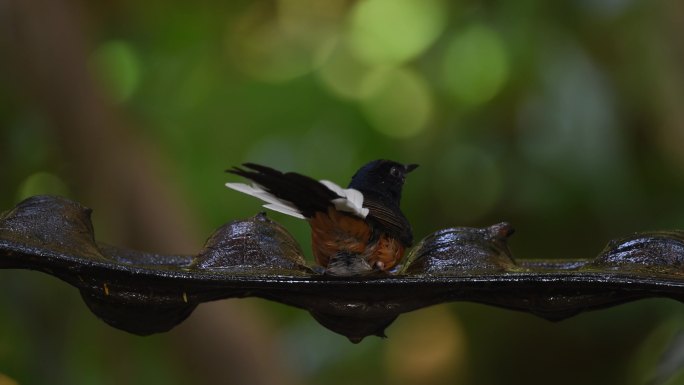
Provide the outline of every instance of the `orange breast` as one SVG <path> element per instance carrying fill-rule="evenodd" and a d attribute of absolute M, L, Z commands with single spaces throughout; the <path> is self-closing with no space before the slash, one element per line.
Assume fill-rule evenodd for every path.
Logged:
<path fill-rule="evenodd" d="M 368 261 L 371 266 L 376 267 L 382 270 L 388 270 L 395 266 L 403 256 L 405 248 L 398 240 L 387 235 L 388 234 L 383 234 L 375 245 L 372 251 Z"/>
<path fill-rule="evenodd" d="M 308 220 L 312 231 L 312 248 L 314 256 L 318 264 L 325 267 L 329 264 L 330 257 L 341 251 L 345 251 L 353 253 L 363 254 L 366 250 L 371 234 L 370 228 L 363 219 L 339 212 L 332 207 L 326 213 L 317 211 L 316 215 Z"/>

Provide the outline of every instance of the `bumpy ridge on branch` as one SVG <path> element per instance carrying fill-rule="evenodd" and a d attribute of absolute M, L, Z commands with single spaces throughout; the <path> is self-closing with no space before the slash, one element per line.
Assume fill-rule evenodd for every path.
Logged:
<path fill-rule="evenodd" d="M 560 320 L 584 311 L 599 309 L 642 298 L 665 297 L 684 302 L 684 231 L 637 233 L 610 242 L 596 258 L 572 260 L 536 260 L 514 259 L 506 241 L 513 231 L 510 225 L 502 223 L 485 228 L 447 228 L 427 236 L 409 253 L 403 266 L 394 273 L 349 277 L 328 276 L 306 265 L 300 247 L 285 229 L 262 214 L 228 223 L 211 235 L 202 250 L 195 256 L 161 255 L 120 248 L 96 242 L 90 217 L 91 210 L 65 198 L 50 196 L 37 196 L 27 199 L 0 216 L 0 268 L 38 270 L 57 277 L 79 289 L 84 300 L 93 313 L 112 326 L 133 333 L 143 335 L 167 331 L 186 319 L 199 303 L 218 299 L 256 296 L 305 309 L 324 326 L 357 342 L 369 335 L 384 336 L 385 330 L 400 314 L 435 304 L 454 301 L 471 301 L 532 313 L 550 320 Z"/>

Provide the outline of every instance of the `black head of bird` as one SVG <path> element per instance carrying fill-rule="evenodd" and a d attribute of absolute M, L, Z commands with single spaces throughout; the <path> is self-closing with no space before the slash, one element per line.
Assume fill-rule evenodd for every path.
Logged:
<path fill-rule="evenodd" d="M 393 201 L 398 205 L 400 202 L 402 190 L 407 174 L 417 168 L 418 164 L 403 164 L 388 160 L 376 160 L 366 164 L 355 173 L 348 187 L 353 188 L 363 193 L 368 194 L 382 196 Z"/>

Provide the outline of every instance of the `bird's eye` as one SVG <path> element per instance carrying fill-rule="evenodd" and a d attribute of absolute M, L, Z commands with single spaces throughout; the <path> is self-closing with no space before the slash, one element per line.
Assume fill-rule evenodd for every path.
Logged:
<path fill-rule="evenodd" d="M 392 175 L 394 177 L 399 177 L 401 173 L 400 172 L 399 168 L 395 167 L 392 167 L 390 170 L 390 175 Z"/>

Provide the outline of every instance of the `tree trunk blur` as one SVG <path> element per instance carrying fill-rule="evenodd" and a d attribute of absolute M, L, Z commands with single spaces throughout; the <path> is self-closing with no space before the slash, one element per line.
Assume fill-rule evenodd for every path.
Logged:
<path fill-rule="evenodd" d="M 69 160 L 72 183 L 80 200 L 95 210 L 108 234 L 107 241 L 146 250 L 169 253 L 195 253 L 201 246 L 202 237 L 196 232 L 196 222 L 173 182 L 173 173 L 168 170 L 162 155 L 153 145 L 137 136 L 124 112 L 109 103 L 88 73 L 87 54 L 89 47 L 85 4 L 67 0 L 2 0 L 0 4 L 0 51 L 20 76 L 29 96 L 44 110 L 61 141 L 65 158 Z M 179 330 L 168 335 L 176 339 L 177 353 L 197 377 L 196 383 L 226 381 L 236 384 L 285 384 L 295 382 L 280 360 L 268 327 L 261 320 L 257 309 L 248 301 L 224 301 L 209 305 L 203 305 Z"/>

